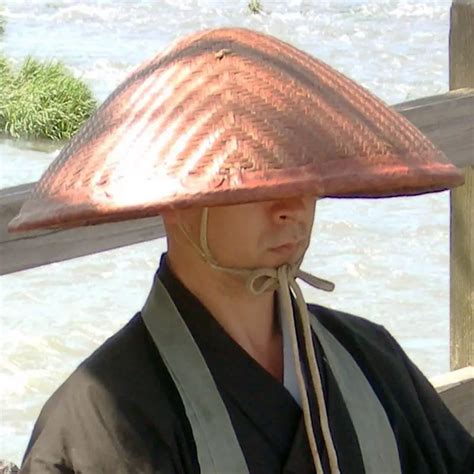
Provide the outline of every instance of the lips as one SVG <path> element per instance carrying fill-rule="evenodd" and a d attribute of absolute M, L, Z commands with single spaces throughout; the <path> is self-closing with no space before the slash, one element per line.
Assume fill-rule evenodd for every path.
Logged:
<path fill-rule="evenodd" d="M 294 250 L 299 246 L 300 242 L 288 242 L 281 245 L 274 247 L 273 246 L 270 250 L 272 251 L 281 252 L 289 252 Z"/>

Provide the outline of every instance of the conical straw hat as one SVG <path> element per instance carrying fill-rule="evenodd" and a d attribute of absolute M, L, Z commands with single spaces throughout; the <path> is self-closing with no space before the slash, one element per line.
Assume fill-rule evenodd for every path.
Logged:
<path fill-rule="evenodd" d="M 70 227 L 158 215 L 163 209 L 225 205 L 308 194 L 324 197 L 377 197 L 416 194 L 446 189 L 463 183 L 462 173 L 409 122 L 354 82 L 313 57 L 271 36 L 244 29 L 231 28 L 205 31 L 185 37 L 137 69 L 118 87 L 61 152 L 34 188 L 33 192 L 9 227 L 13 232 L 49 227 Z"/>

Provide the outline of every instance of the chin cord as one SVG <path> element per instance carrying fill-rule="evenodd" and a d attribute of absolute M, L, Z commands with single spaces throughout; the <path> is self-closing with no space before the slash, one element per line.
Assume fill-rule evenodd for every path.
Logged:
<path fill-rule="evenodd" d="M 299 269 L 302 259 L 294 265 L 285 264 L 277 268 L 265 268 L 253 270 L 220 266 L 214 258 L 209 248 L 207 239 L 208 217 L 208 208 L 204 208 L 201 218 L 200 231 L 200 246 L 195 243 L 189 233 L 181 223 L 178 224 L 183 233 L 195 249 L 208 264 L 216 270 L 243 276 L 246 280 L 246 285 L 250 292 L 257 296 L 267 291 L 278 290 L 280 309 L 288 324 L 298 384 L 302 400 L 302 408 L 307 434 L 315 468 L 317 474 L 323 474 L 323 471 L 313 428 L 312 417 L 307 391 L 307 385 L 304 378 L 301 363 L 296 331 L 295 317 L 291 299 L 291 290 L 295 298 L 303 329 L 303 337 L 310 370 L 311 382 L 316 394 L 322 433 L 328 456 L 331 474 L 340 474 L 337 455 L 331 435 L 319 368 L 316 360 L 308 311 L 302 292 L 295 278 L 300 278 L 313 287 L 326 291 L 331 291 L 335 288 L 333 283 L 316 277 Z"/>

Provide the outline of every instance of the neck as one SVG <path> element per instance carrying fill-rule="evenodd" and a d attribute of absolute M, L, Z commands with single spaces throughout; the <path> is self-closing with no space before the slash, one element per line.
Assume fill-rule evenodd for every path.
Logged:
<path fill-rule="evenodd" d="M 245 281 L 242 277 L 226 273 L 212 268 L 198 256 L 191 261 L 182 259 L 182 254 L 177 254 L 170 249 L 167 256 L 167 262 L 173 272 L 184 285 L 196 296 L 223 328 L 244 350 L 277 379 L 282 380 L 282 340 L 279 322 L 275 316 L 274 292 L 270 291 L 258 296 L 252 295 L 245 285 Z"/>

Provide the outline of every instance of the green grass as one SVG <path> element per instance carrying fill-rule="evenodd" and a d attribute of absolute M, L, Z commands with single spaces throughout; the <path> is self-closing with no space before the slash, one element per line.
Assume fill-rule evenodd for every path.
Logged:
<path fill-rule="evenodd" d="M 258 14 L 262 12 L 263 10 L 263 8 L 261 2 L 258 0 L 250 0 L 248 4 L 248 7 L 251 13 L 254 14 Z"/>
<path fill-rule="evenodd" d="M 3 8 L 0 4 L 0 36 L 2 36 L 3 35 L 5 31 L 6 19 L 3 13 Z"/>
<path fill-rule="evenodd" d="M 27 58 L 18 70 L 13 69 L 8 60 L 0 55 L 0 133 L 14 138 L 64 140 L 69 139 L 79 128 L 86 119 L 95 111 L 97 104 L 90 89 L 81 81 L 73 76 L 71 72 L 62 64 L 58 62 L 41 62 L 32 58 Z"/>

